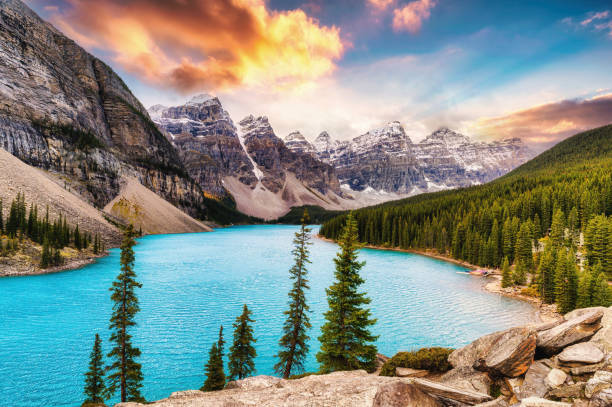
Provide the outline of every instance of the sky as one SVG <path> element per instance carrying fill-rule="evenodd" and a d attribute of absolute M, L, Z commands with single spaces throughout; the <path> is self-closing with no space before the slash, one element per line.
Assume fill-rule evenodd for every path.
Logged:
<path fill-rule="evenodd" d="M 29 6 L 71 38 L 114 68 L 144 105 L 181 105 L 195 94 L 206 93 L 217 96 L 236 122 L 248 114 L 267 116 L 278 137 L 284 137 L 295 129 L 311 140 L 324 130 L 337 139 L 349 139 L 398 119 L 415 142 L 443 125 L 484 141 L 518 136 L 538 151 L 578 132 L 612 122 L 612 3 L 605 1 L 374 0 L 27 0 Z"/>

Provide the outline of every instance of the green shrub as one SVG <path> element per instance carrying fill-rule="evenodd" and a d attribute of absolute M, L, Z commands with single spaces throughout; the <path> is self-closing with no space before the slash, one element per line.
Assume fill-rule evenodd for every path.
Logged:
<path fill-rule="evenodd" d="M 382 368 L 380 374 L 382 376 L 395 376 L 395 368 L 398 367 L 427 370 L 431 372 L 445 372 L 453 368 L 448 361 L 448 357 L 452 353 L 454 349 L 437 347 L 431 347 L 409 352 L 399 352 L 385 363 Z"/>
<path fill-rule="evenodd" d="M 289 376 L 288 380 L 295 380 L 303 378 L 308 376 L 315 375 L 319 375 L 322 373 L 318 372 L 306 372 L 304 373 L 298 374 Z"/>

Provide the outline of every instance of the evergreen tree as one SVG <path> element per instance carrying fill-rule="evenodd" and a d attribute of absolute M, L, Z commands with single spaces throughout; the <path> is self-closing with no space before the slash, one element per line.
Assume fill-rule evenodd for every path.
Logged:
<path fill-rule="evenodd" d="M 550 237 L 551 241 L 554 246 L 559 246 L 563 245 L 565 238 L 565 217 L 563 211 L 558 208 L 554 213 L 551 226 Z"/>
<path fill-rule="evenodd" d="M 222 360 L 224 356 L 224 347 L 225 343 L 223 335 L 223 326 L 221 325 L 220 327 L 217 345 L 218 351 Z"/>
<path fill-rule="evenodd" d="M 86 399 L 82 406 L 90 404 L 101 404 L 104 402 L 106 393 L 106 388 L 104 380 L 104 370 L 102 348 L 101 346 L 102 342 L 98 334 L 96 334 L 92 351 L 90 355 L 89 369 L 85 374 L 85 385 L 84 392 Z"/>
<path fill-rule="evenodd" d="M 579 280 L 578 289 L 577 295 L 576 308 L 586 308 L 591 306 L 591 291 L 590 293 L 592 283 L 591 274 L 589 271 L 584 271 L 582 275 Z"/>
<path fill-rule="evenodd" d="M 230 348 L 229 359 L 229 374 L 230 380 L 243 379 L 255 372 L 254 359 L 257 355 L 256 351 L 253 345 L 256 340 L 253 335 L 253 330 L 251 323 L 255 322 L 251 317 L 252 313 L 244 303 L 242 314 L 238 317 L 233 325 L 234 329 L 233 338 L 233 343 Z"/>
<path fill-rule="evenodd" d="M 79 229 L 78 224 L 77 224 L 74 231 L 74 243 L 75 247 L 77 250 L 81 250 L 83 246 L 83 243 L 81 235 Z"/>
<path fill-rule="evenodd" d="M 43 243 L 41 257 L 40 267 L 44 269 L 45 268 L 49 267 L 51 263 L 51 254 L 48 240 L 46 238 Z"/>
<path fill-rule="evenodd" d="M 140 350 L 132 345 L 132 336 L 129 331 L 136 325 L 135 318 L 136 313 L 140 310 L 135 290 L 142 285 L 136 281 L 136 274 L 133 270 L 135 258 L 133 248 L 135 244 L 133 226 L 129 225 L 125 231 L 121 247 L 121 270 L 111 287 L 113 306 L 113 310 L 110 322 L 111 335 L 110 340 L 115 344 L 108 356 L 113 362 L 107 369 L 112 372 L 108 377 L 108 392 L 110 396 L 120 389 L 120 402 L 133 401 L 144 401 L 140 391 L 143 378 L 140 364 L 135 361 L 140 355 Z"/>
<path fill-rule="evenodd" d="M 604 273 L 600 272 L 597 277 L 594 289 L 593 297 L 592 306 L 601 306 L 608 307 L 612 305 L 612 292 Z"/>
<path fill-rule="evenodd" d="M 310 309 L 306 302 L 305 290 L 309 289 L 307 275 L 307 266 L 310 262 L 309 257 L 310 234 L 311 229 L 306 226 L 308 221 L 308 214 L 305 209 L 300 230 L 296 232 L 293 242 L 295 246 L 292 252 L 295 262 L 290 271 L 290 278 L 294 282 L 289 294 L 289 309 L 284 312 L 286 318 L 283 328 L 284 334 L 278 343 L 281 349 L 277 355 L 279 361 L 274 367 L 275 371 L 286 379 L 294 372 L 303 372 L 304 364 L 309 348 L 307 342 L 309 338 L 307 332 L 311 326 L 308 314 Z"/>
<path fill-rule="evenodd" d="M 523 263 L 522 261 L 518 261 L 515 266 L 513 277 L 514 283 L 517 285 L 525 285 L 527 281 L 526 270 L 527 272 L 526 267 Z"/>
<path fill-rule="evenodd" d="M 210 349 L 208 362 L 205 367 L 206 375 L 207 377 L 205 382 L 201 389 L 203 391 L 212 391 L 221 390 L 224 388 L 226 379 L 223 367 L 222 351 L 219 347 L 219 342 L 215 342 Z M 218 339 L 222 340 L 221 337 Z"/>
<path fill-rule="evenodd" d="M 556 269 L 555 260 L 556 258 L 554 248 L 548 243 L 540 257 L 540 263 L 538 269 L 538 290 L 541 298 L 544 303 L 551 304 L 555 302 L 556 278 Z"/>
<path fill-rule="evenodd" d="M 531 271 L 533 268 L 533 258 L 532 243 L 533 239 L 532 232 L 533 224 L 529 221 L 522 223 L 517 237 L 515 249 L 515 258 L 527 271 Z"/>
<path fill-rule="evenodd" d="M 507 257 L 505 257 L 502 264 L 502 278 L 501 285 L 504 289 L 513 285 L 513 278 L 510 267 L 509 262 Z"/>
<path fill-rule="evenodd" d="M 329 309 L 324 315 L 327 322 L 321 328 L 322 333 L 319 338 L 321 349 L 317 356 L 322 372 L 328 372 L 342 370 L 364 369 L 371 372 L 375 367 L 377 349 L 373 342 L 378 338 L 370 333 L 370 327 L 375 324 L 376 320 L 370 318 L 370 310 L 363 307 L 371 303 L 364 293 L 359 293 L 359 287 L 365 282 L 358 273 L 365 263 L 358 261 L 357 256 L 360 246 L 357 233 L 357 223 L 350 213 L 346 219 L 346 223 L 339 241 L 340 250 L 334 260 L 336 268 L 335 275 L 335 282 L 326 290 Z"/>
<path fill-rule="evenodd" d="M 572 251 L 567 252 L 567 254 L 560 251 L 558 255 L 556 271 L 556 302 L 558 307 L 558 311 L 563 314 L 567 313 L 575 308 L 577 299 L 578 279 L 575 261 L 575 256 Z"/>

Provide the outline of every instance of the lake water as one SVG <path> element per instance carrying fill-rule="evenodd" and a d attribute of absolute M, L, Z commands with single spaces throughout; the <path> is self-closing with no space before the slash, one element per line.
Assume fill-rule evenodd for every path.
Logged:
<path fill-rule="evenodd" d="M 150 400 L 164 398 L 174 391 L 200 388 L 204 379 L 204 365 L 212 342 L 216 341 L 219 325 L 223 324 L 227 342 L 231 342 L 231 325 L 245 302 L 254 313 L 257 357 L 256 362 L 257 374 L 272 374 L 289 286 L 288 271 L 292 261 L 291 252 L 294 226 L 244 226 L 217 230 L 213 233 L 147 236 L 136 247 L 136 270 L 143 287 L 138 291 L 141 307 L 134 335 L 136 345 L 141 348 L 144 379 L 143 395 Z M 107 325 L 111 309 L 109 288 L 118 271 L 119 251 L 114 248 L 109 256 L 79 270 L 41 276 L 0 278 L 0 406 L 30 407 L 49 406 L 78 406 L 82 401 L 83 376 L 96 332 L 102 335 L 105 354 L 109 349 Z M 453 264 L 413 254 L 364 249 L 359 257 L 367 262 L 362 272 L 367 282 L 363 286 L 372 300 L 371 309 L 378 322 L 373 329 L 380 337 L 377 343 L 379 351 L 390 356 L 398 351 L 430 346 L 459 347 L 486 333 L 525 323 L 533 319 L 534 308 L 525 303 L 484 292 L 481 279 L 457 272 L 466 270 Z M 333 258 L 337 249 L 335 244 L 314 239 L 311 253 L 309 302 L 312 310 L 311 351 L 307 365 L 309 372 L 317 369 L 315 355 L 324 312 L 327 308 L 325 289 L 333 280 Z"/>

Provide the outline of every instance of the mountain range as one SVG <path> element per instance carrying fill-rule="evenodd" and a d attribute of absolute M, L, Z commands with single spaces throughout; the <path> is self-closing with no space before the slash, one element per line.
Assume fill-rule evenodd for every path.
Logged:
<path fill-rule="evenodd" d="M 477 142 L 448 129 L 440 129 L 418 143 L 413 143 L 398 121 L 346 141 L 333 140 L 325 131 L 311 142 L 295 131 L 283 139 L 277 135 L 267 117 L 248 116 L 235 123 L 216 96 L 200 95 L 179 106 L 168 107 L 157 105 L 147 110 L 112 69 L 68 38 L 18 0 L 0 0 L 0 146 L 27 164 L 44 170 L 47 176 L 81 199 L 119 222 L 140 224 L 158 219 L 145 203 L 151 201 L 145 189 L 192 217 L 224 223 L 249 221 L 245 214 L 265 219 L 274 219 L 285 214 L 293 207 L 308 205 L 333 210 L 352 209 L 421 193 L 479 184 L 500 176 L 528 159 L 532 154 L 517 138 L 490 143 Z M 145 231 L 170 231 L 159 218 L 158 224 L 145 227 Z M 195 230 L 203 230 L 190 220 L 179 223 Z"/>
<path fill-rule="evenodd" d="M 289 207 L 300 205 L 317 205 L 327 209 L 350 209 L 422 193 L 481 184 L 504 174 L 531 158 L 533 154 L 518 137 L 489 143 L 474 141 L 466 136 L 446 128 L 439 129 L 418 143 L 413 143 L 401 124 L 396 121 L 347 141 L 333 140 L 327 132 L 323 132 L 311 143 L 299 132 L 292 132 L 282 140 L 276 135 L 267 118 L 250 116 L 243 119 L 236 126 L 218 98 L 208 95 L 198 95 L 182 106 L 168 107 L 157 105 L 151 107 L 148 112 L 153 120 L 177 148 L 190 174 L 208 193 L 220 197 L 232 196 L 238 202 L 238 209 L 251 215 L 267 218 L 277 217 L 287 212 Z"/>

